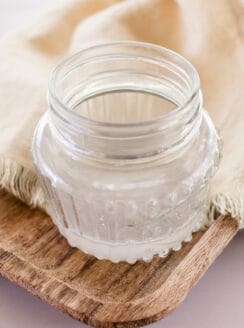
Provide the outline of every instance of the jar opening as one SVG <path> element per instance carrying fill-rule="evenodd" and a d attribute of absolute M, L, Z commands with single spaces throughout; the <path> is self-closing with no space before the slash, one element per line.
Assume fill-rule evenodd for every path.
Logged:
<path fill-rule="evenodd" d="M 127 124 L 140 123 L 155 120 L 175 109 L 177 105 L 168 99 L 148 92 L 130 89 L 125 90 L 121 89 L 120 90 L 110 91 L 99 93 L 72 106 L 72 111 L 91 120 L 97 121 L 102 123 L 121 124 Z"/>
<path fill-rule="evenodd" d="M 116 42 L 98 45 L 84 50 L 63 61 L 53 72 L 49 86 L 49 96 L 55 111 L 59 111 L 59 115 L 66 116 L 76 121 L 102 124 L 106 125 L 149 124 L 165 118 L 169 118 L 186 107 L 193 98 L 198 94 L 200 86 L 199 76 L 193 66 L 184 58 L 170 50 L 152 44 L 132 41 L 128 42 Z"/>
<path fill-rule="evenodd" d="M 74 149 L 92 154 L 96 157 L 122 159 L 129 159 L 146 158 L 178 149 L 179 144 L 183 145 L 190 140 L 199 127 L 201 119 L 201 97 L 199 77 L 193 66 L 189 62 L 179 55 L 162 47 L 139 42 L 116 42 L 108 44 L 103 44 L 86 49 L 63 61 L 55 70 L 52 76 L 49 87 L 49 102 L 52 121 L 62 136 L 70 143 L 74 144 Z"/>

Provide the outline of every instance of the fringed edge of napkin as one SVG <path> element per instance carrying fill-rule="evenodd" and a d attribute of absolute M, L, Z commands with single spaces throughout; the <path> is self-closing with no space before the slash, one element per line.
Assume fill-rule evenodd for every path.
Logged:
<path fill-rule="evenodd" d="M 4 189 L 25 203 L 34 208 L 39 207 L 37 208 L 45 209 L 44 195 L 40 186 L 37 174 L 31 170 L 10 159 L 0 159 L 0 187 Z"/>
<path fill-rule="evenodd" d="M 0 159 L 0 187 L 6 190 L 25 203 L 34 208 L 40 208 L 45 210 L 45 204 L 44 195 L 36 173 L 30 169 L 29 169 L 10 159 Z M 229 193 L 224 195 L 220 193 L 211 197 L 207 217 L 203 222 L 201 228 L 204 229 L 208 227 L 216 220 L 219 215 L 228 215 L 237 220 L 240 228 L 244 228 L 244 199 L 240 196 L 234 196 Z"/>
<path fill-rule="evenodd" d="M 207 218 L 206 225 L 209 226 L 216 220 L 219 215 L 230 215 L 232 218 L 237 220 L 240 229 L 244 228 L 244 199 L 241 194 L 233 196 L 231 193 L 218 193 L 210 198 L 210 202 L 209 207 Z"/>

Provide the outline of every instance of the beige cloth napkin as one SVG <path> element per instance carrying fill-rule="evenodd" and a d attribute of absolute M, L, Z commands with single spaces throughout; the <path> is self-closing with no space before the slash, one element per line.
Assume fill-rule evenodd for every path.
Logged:
<path fill-rule="evenodd" d="M 220 169 L 212 184 L 212 195 L 210 213 L 212 217 L 219 213 L 229 213 L 234 217 L 244 218 L 244 86 L 244 6 L 243 1 L 231 0 L 131 0 L 125 1 L 113 0 L 67 0 L 63 5 L 49 13 L 32 26 L 0 41 L 0 185 L 31 206 L 43 206 L 42 194 L 33 165 L 30 150 L 32 135 L 37 122 L 46 109 L 46 93 L 48 80 L 51 70 L 61 58 L 98 42 L 117 40 L 139 40 L 158 44 L 181 53 L 195 65 L 201 78 L 205 106 L 219 129 L 223 144 L 223 156 Z"/>

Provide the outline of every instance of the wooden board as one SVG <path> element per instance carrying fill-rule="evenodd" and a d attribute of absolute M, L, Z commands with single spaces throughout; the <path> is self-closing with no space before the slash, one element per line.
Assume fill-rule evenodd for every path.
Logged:
<path fill-rule="evenodd" d="M 58 232 L 48 216 L 37 210 L 32 210 L 1 190 L 0 200 L 0 273 L 5 277 L 16 283 L 62 311 L 81 321 L 97 327 L 134 327 L 150 323 L 162 318 L 174 309 L 186 296 L 190 290 L 237 232 L 237 223 L 228 217 L 220 217 L 207 231 L 195 233 L 192 241 L 184 245 L 180 251 L 171 253 L 163 259 L 157 257 L 150 263 L 138 262 L 132 265 L 125 263 L 114 264 L 105 260 L 98 260 L 75 249 L 70 247 L 65 240 Z"/>

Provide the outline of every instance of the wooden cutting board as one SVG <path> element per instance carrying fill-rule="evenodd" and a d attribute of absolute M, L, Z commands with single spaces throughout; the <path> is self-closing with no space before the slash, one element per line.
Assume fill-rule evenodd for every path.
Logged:
<path fill-rule="evenodd" d="M 174 309 L 186 296 L 190 290 L 222 251 L 237 232 L 237 222 L 228 217 L 221 216 L 207 231 L 195 233 L 191 242 L 184 245 L 180 251 L 171 253 L 165 258 L 155 257 L 151 263 L 138 262 L 132 265 L 125 263 L 114 264 L 109 261 L 96 259 L 74 248 L 70 247 L 46 214 L 38 210 L 32 210 L 14 198 L 3 191 L 0 192 L 0 274 L 21 286 L 42 299 L 74 318 L 96 327 L 134 327 L 147 324 L 162 318 Z"/>

